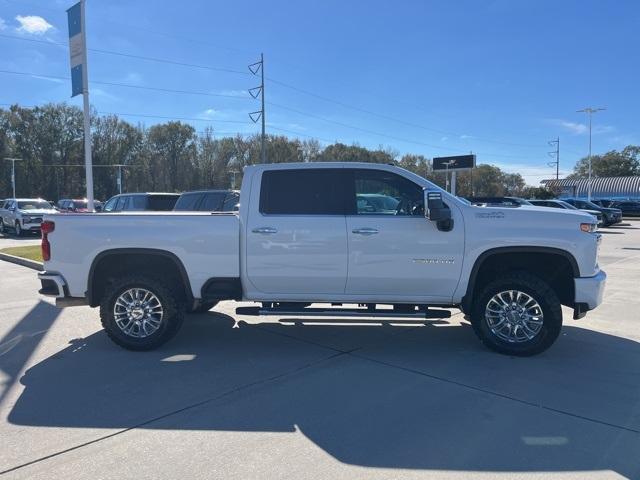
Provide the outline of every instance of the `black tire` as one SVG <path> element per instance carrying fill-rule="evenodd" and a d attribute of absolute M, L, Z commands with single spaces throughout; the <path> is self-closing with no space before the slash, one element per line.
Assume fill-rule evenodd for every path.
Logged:
<path fill-rule="evenodd" d="M 217 301 L 208 301 L 210 302 L 205 302 L 200 304 L 199 306 L 195 308 L 190 310 L 189 313 L 204 313 L 210 310 L 214 307 L 220 302 Z"/>
<path fill-rule="evenodd" d="M 0 217 L 0 234 L 4 234 L 5 232 L 5 228 L 3 220 Z"/>
<path fill-rule="evenodd" d="M 17 237 L 22 237 L 23 235 L 23 231 L 20 225 L 19 221 L 16 221 L 14 228 L 15 229 L 15 233 Z"/>
<path fill-rule="evenodd" d="M 538 354 L 549 348 L 555 341 L 559 335 L 562 327 L 562 313 L 560 301 L 555 293 L 548 284 L 538 277 L 525 272 L 514 272 L 503 276 L 487 284 L 474 299 L 471 311 L 471 321 L 474 331 L 485 346 L 501 354 L 517 356 L 530 356 Z M 520 342 L 509 342 L 501 338 L 492 331 L 485 317 L 485 310 L 491 298 L 498 293 L 510 290 L 518 290 L 534 298 L 542 310 L 543 320 L 542 327 L 532 339 Z"/>
<path fill-rule="evenodd" d="M 161 280 L 150 277 L 133 275 L 122 278 L 115 282 L 108 285 L 100 305 L 100 315 L 102 326 L 111 340 L 118 345 L 129 350 L 140 351 L 151 350 L 159 347 L 175 336 L 183 323 L 184 315 L 184 308 L 175 292 Z M 116 324 L 114 313 L 115 302 L 120 295 L 131 288 L 141 288 L 147 290 L 157 297 L 162 307 L 163 313 L 160 325 L 156 331 L 145 337 L 139 338 L 128 335 Z"/>

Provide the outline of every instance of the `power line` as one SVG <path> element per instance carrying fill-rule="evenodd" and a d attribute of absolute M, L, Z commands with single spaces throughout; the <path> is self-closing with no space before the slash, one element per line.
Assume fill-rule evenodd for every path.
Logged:
<path fill-rule="evenodd" d="M 329 103 L 335 104 L 348 109 L 394 122 L 415 128 L 444 135 L 457 136 L 462 136 L 458 133 L 428 127 L 416 123 L 397 118 L 326 97 L 281 81 L 274 78 L 266 77 L 268 81 L 281 86 Z M 88 50 L 93 52 L 169 64 L 174 65 L 247 75 L 251 74 L 242 71 L 212 66 L 195 64 L 139 55 L 130 54 L 108 50 L 90 48 Z M 537 145 L 508 142 L 475 136 L 473 137 L 485 142 L 503 145 L 526 148 L 541 148 L 543 145 Z M 51 42 L 43 40 L 31 39 L 26 39 L 16 36 L 4 34 L 0 34 L 0 37 L 22 40 L 51 45 L 56 45 L 67 46 L 67 44 L 58 42 Z M 262 91 L 264 88 L 264 80 L 260 86 L 250 90 Z M 230 95 L 225 95 L 219 94 L 215 96 L 225 96 L 235 98 L 243 98 Z M 121 84 L 110 84 L 105 82 L 104 84 L 110 85 L 125 86 Z M 260 61 L 252 65 L 261 65 Z M 251 112 L 256 114 L 259 112 Z"/>
<path fill-rule="evenodd" d="M 427 131 L 445 135 L 459 136 L 459 133 L 436 129 L 390 116 L 385 114 L 381 114 L 367 109 L 348 104 L 344 102 L 332 99 L 286 83 L 269 77 L 265 78 L 270 82 L 327 102 L 342 106 L 342 107 L 384 119 Z M 522 144 L 489 139 L 475 136 L 473 137 L 486 142 L 511 146 L 531 148 L 541 148 L 543 145 Z"/>
<path fill-rule="evenodd" d="M 168 64 L 177 66 L 181 66 L 220 72 L 232 73 L 241 75 L 250 76 L 250 74 L 244 71 L 221 67 L 183 62 L 172 60 L 133 54 L 102 49 L 88 48 L 87 50 L 91 52 L 110 55 L 149 61 Z M 18 40 L 47 45 L 53 45 L 68 48 L 68 43 L 43 40 L 29 38 L 25 38 L 13 35 L 4 34 L 0 34 L 0 38 L 5 38 Z"/>
<path fill-rule="evenodd" d="M 88 83 L 100 85 L 116 86 L 120 87 L 161 92 L 166 93 L 175 93 L 213 97 L 219 97 L 241 99 L 248 99 L 248 97 L 240 97 L 235 95 L 219 94 L 207 92 L 188 90 L 173 89 L 157 87 L 143 86 L 124 83 L 100 81 L 93 80 Z M 0 73 L 34 77 L 35 78 L 41 78 L 59 80 L 69 80 L 71 77 L 63 76 L 58 76 L 34 73 L 30 72 L 24 72 L 8 70 L 0 70 Z"/>

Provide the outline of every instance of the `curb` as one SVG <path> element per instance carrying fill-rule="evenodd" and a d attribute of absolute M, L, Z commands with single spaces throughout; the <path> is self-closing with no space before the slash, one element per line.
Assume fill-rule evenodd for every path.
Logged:
<path fill-rule="evenodd" d="M 0 260 L 16 264 L 39 271 L 43 271 L 43 264 L 39 262 L 12 255 L 5 253 L 0 252 Z"/>

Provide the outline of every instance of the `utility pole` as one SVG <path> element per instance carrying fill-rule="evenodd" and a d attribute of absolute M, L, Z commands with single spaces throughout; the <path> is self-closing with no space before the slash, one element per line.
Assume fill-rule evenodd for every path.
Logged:
<path fill-rule="evenodd" d="M 559 178 L 559 146 L 560 144 L 559 137 L 556 138 L 558 139 L 547 142 L 550 146 L 554 146 L 556 147 L 555 151 L 549 152 L 548 151 L 548 155 L 556 159 L 554 162 L 550 162 L 549 161 L 548 166 L 555 166 L 556 168 L 556 180 L 560 179 Z"/>
<path fill-rule="evenodd" d="M 4 160 L 13 162 L 12 163 L 12 169 L 11 178 L 13 194 L 13 198 L 16 198 L 15 174 L 15 162 L 17 161 L 21 161 L 24 159 L 20 158 L 5 157 Z"/>
<path fill-rule="evenodd" d="M 589 142 L 588 165 L 588 189 L 587 200 L 591 202 L 592 188 L 592 115 L 597 112 L 606 110 L 606 108 L 596 108 L 588 107 L 581 110 L 578 110 L 577 113 L 587 113 L 589 118 Z"/>
<path fill-rule="evenodd" d="M 257 75 L 260 71 L 261 82 L 260 86 L 249 89 L 250 95 L 255 99 L 257 99 L 259 94 L 261 98 L 261 110 L 249 113 L 249 116 L 254 123 L 261 119 L 261 146 L 260 159 L 261 163 L 266 163 L 265 136 L 265 105 L 264 82 L 264 57 L 262 52 L 261 54 L 260 61 L 254 63 L 248 66 L 249 70 L 253 75 Z"/>

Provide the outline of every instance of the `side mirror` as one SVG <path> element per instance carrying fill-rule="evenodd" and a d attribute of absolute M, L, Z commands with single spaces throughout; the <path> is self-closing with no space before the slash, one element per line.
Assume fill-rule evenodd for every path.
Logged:
<path fill-rule="evenodd" d="M 451 210 L 446 206 L 442 200 L 442 194 L 439 192 L 425 191 L 424 194 L 424 200 L 426 208 L 425 211 L 425 216 L 428 220 L 436 222 L 442 222 L 451 220 Z"/>

